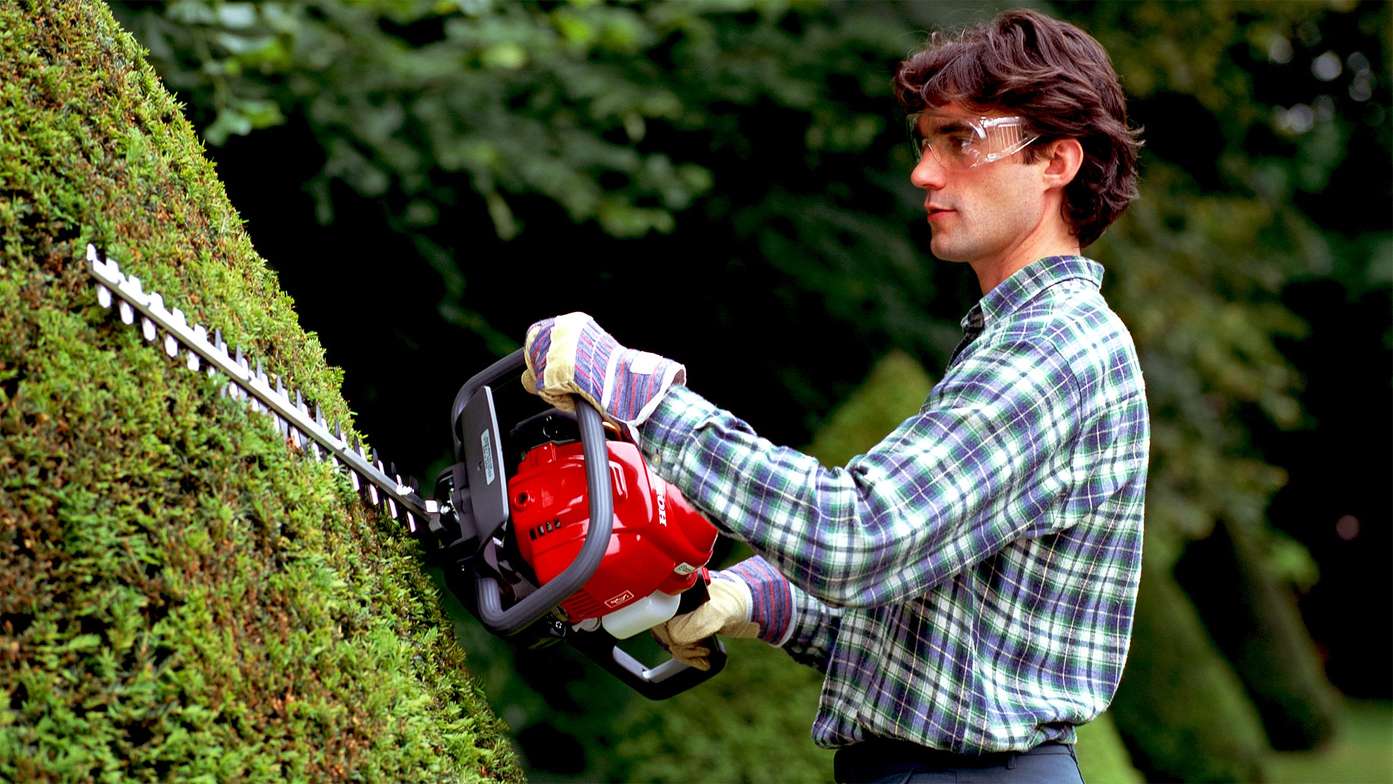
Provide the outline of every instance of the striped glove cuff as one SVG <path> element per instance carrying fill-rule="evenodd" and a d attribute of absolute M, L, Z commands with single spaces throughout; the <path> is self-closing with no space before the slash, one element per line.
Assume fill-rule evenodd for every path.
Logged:
<path fill-rule="evenodd" d="M 749 586 L 752 598 L 750 620 L 760 628 L 759 639 L 776 646 L 784 643 L 792 626 L 792 593 L 787 579 L 760 556 L 754 556 L 714 575 L 718 579 L 739 579 Z"/>

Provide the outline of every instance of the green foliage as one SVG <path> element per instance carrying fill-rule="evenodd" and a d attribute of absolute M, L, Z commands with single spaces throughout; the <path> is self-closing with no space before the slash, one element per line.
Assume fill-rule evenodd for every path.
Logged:
<path fill-rule="evenodd" d="M 1209 639 L 1194 608 L 1167 569 L 1150 560 L 1144 564 L 1128 661 L 1110 712 L 1135 764 L 1148 781 L 1223 782 L 1263 781 L 1263 765 L 1268 749 L 1258 715 L 1233 672 Z"/>
<path fill-rule="evenodd" d="M 1209 632 L 1235 670 L 1259 712 L 1271 745 L 1278 750 L 1311 749 L 1330 741 L 1335 732 L 1338 710 L 1337 696 L 1324 675 L 1314 644 L 1300 618 L 1291 589 L 1272 574 L 1258 534 L 1230 523 L 1220 523 L 1208 539 L 1191 543 L 1177 565 L 1176 576 L 1191 595 L 1206 597 L 1196 604 Z"/>
<path fill-rule="evenodd" d="M 449 636 L 413 544 L 390 522 L 362 512 L 344 481 L 324 464 L 298 458 L 265 420 L 219 394 L 219 382 L 170 362 L 95 304 L 82 259 L 86 242 L 95 241 L 198 322 L 217 326 L 341 420 L 350 413 L 338 393 L 342 373 L 326 366 L 319 342 L 299 328 L 291 304 L 252 247 L 190 127 L 131 39 L 99 4 L 0 2 L 0 343 L 0 722 L 0 778 L 7 780 L 252 780 L 401 779 L 518 780 L 519 774 L 499 725 L 465 671 L 462 651 Z"/>
<path fill-rule="evenodd" d="M 188 99 L 208 141 L 222 144 L 231 130 L 257 131 L 247 106 L 279 108 L 255 112 L 266 121 L 307 128 L 319 141 L 324 163 L 309 186 L 325 223 L 355 197 L 386 206 L 387 223 L 440 278 L 442 318 L 459 329 L 485 334 L 494 352 L 511 350 L 518 335 L 499 331 L 478 287 L 495 276 L 516 278 L 517 286 L 576 274 L 565 255 L 503 270 L 481 269 L 480 247 L 515 258 L 529 236 L 553 240 L 539 256 L 556 256 L 558 222 L 597 227 L 610 242 L 687 232 L 721 239 L 719 253 L 696 261 L 737 271 L 769 265 L 848 321 L 874 314 L 864 331 L 882 333 L 891 318 L 910 343 L 922 349 L 942 331 L 922 306 L 932 287 L 904 230 L 904 176 L 883 176 L 862 189 L 868 156 L 884 171 L 907 165 L 903 124 L 890 99 L 889 68 L 912 42 L 899 20 L 870 4 L 831 9 L 819 2 L 669 0 L 642 4 L 465 2 L 222 2 L 187 0 L 170 6 L 116 2 L 117 13 L 147 46 L 165 78 Z M 504 245 L 460 229 L 482 215 Z M 761 183 L 744 180 L 752 165 L 771 174 Z M 591 247 L 592 254 L 613 257 L 613 249 Z M 804 398 L 828 408 L 837 399 Z"/>
<path fill-rule="evenodd" d="M 673 230 L 674 216 L 713 186 L 710 169 L 642 143 L 657 130 L 664 136 L 697 128 L 707 119 L 691 105 L 751 102 L 749 69 L 768 77 L 761 92 L 809 109 L 819 102 L 826 90 L 776 58 L 788 40 L 773 24 L 788 9 L 782 2 L 673 2 L 623 6 L 588 3 L 536 4 L 376 0 L 361 3 L 183 1 L 160 9 L 135 4 L 124 13 L 174 84 L 216 115 L 204 133 L 212 143 L 284 122 L 289 112 L 306 116 L 327 142 L 325 174 L 372 198 L 397 189 L 416 206 L 406 221 L 433 225 L 439 205 L 451 201 L 429 174 L 462 175 L 483 200 L 500 236 L 513 237 L 523 228 L 509 203 L 513 197 L 536 193 L 557 201 L 574 220 L 596 220 L 617 237 Z M 879 130 L 880 120 L 864 116 L 849 126 L 826 114 L 824 121 L 805 130 L 822 147 L 860 147 Z M 758 19 L 735 45 L 712 17 L 742 12 Z"/>

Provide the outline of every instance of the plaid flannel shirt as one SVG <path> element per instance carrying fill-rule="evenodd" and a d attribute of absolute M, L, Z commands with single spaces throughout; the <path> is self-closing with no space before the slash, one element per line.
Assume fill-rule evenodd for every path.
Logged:
<path fill-rule="evenodd" d="M 745 424 L 684 387 L 673 387 L 642 429 L 643 449 L 657 472 L 675 484 L 727 533 L 750 544 L 760 556 L 730 570 L 750 583 L 764 638 L 827 673 L 812 737 L 822 747 L 844 746 L 874 737 L 899 739 L 958 753 L 1022 750 L 1049 740 L 1073 742 L 1075 726 L 1096 717 L 1111 701 L 1125 663 L 1140 572 L 1149 425 L 1144 386 L 1132 338 L 1100 294 L 1102 266 L 1084 257 L 1043 258 L 1014 273 L 982 298 L 962 321 L 967 334 L 922 409 L 869 451 L 836 469 L 760 438 Z"/>

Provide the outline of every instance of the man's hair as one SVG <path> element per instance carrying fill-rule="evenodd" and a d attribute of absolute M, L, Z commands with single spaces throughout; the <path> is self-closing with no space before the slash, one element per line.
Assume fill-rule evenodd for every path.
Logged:
<path fill-rule="evenodd" d="M 1022 116 L 1041 140 L 1025 150 L 1026 161 L 1034 161 L 1045 143 L 1066 137 L 1079 140 L 1085 156 L 1077 176 L 1064 190 L 1063 216 L 1083 248 L 1095 241 L 1137 195 L 1137 153 L 1141 144 L 1138 130 L 1128 128 L 1125 98 L 1109 57 L 1099 42 L 1077 27 L 1026 9 L 1003 12 L 989 22 L 947 37 L 934 32 L 927 46 L 901 63 L 894 79 L 895 96 L 909 114 L 955 102 L 972 111 L 999 111 Z"/>

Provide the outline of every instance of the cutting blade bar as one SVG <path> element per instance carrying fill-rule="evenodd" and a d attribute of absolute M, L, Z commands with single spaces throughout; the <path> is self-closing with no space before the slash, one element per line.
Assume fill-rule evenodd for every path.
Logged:
<path fill-rule="evenodd" d="M 153 343 L 158 332 L 164 332 L 163 348 L 170 357 L 177 357 L 180 347 L 187 353 L 186 366 L 197 371 L 202 363 L 207 372 L 220 371 L 228 377 L 233 395 L 247 399 L 252 407 L 272 417 L 278 429 L 301 450 L 306 440 L 321 449 L 349 471 L 356 490 L 364 482 L 375 504 L 379 493 L 384 496 L 391 513 L 415 532 L 417 520 L 439 512 L 437 501 L 423 498 L 396 474 L 389 474 L 380 461 L 369 460 L 360 448 L 351 447 L 340 427 L 332 431 L 316 407 L 313 415 L 300 392 L 288 392 L 278 376 L 274 385 L 258 363 L 254 370 L 239 347 L 231 356 L 219 330 L 211 342 L 204 326 L 189 324 L 182 311 L 167 309 L 160 294 L 145 291 L 137 278 L 122 273 L 116 261 L 108 259 L 94 245 L 88 244 L 86 258 L 89 271 L 95 277 L 99 304 L 109 309 L 115 303 L 124 324 L 134 324 L 138 312 L 142 337 Z"/>

